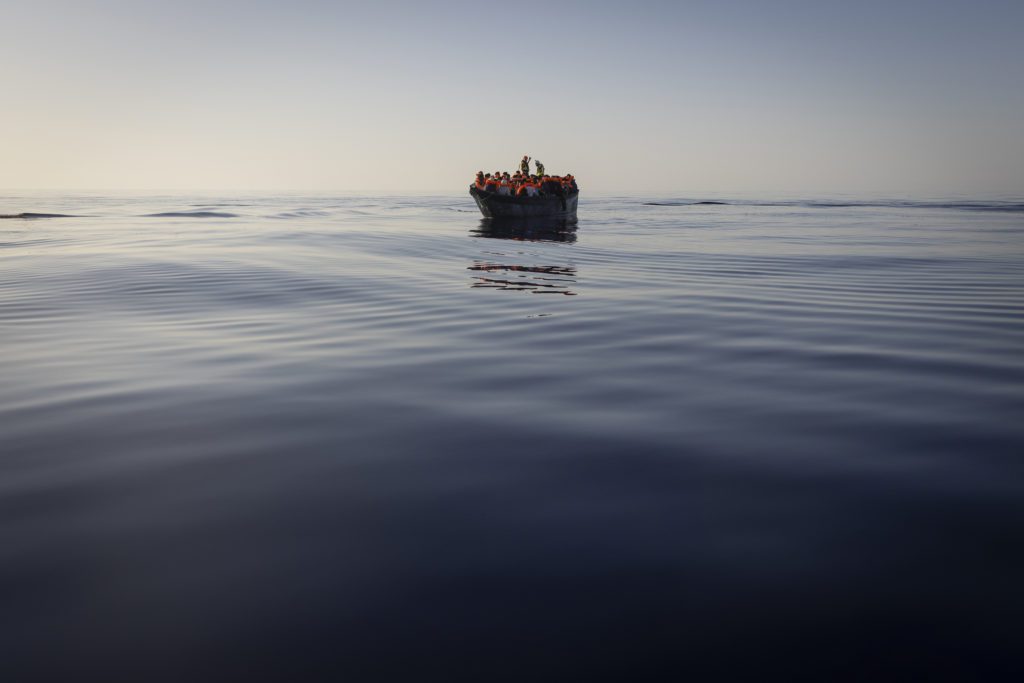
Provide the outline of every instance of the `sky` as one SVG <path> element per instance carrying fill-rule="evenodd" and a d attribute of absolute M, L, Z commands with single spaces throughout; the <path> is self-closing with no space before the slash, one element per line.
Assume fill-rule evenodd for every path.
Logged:
<path fill-rule="evenodd" d="M 462 192 L 476 170 L 512 170 L 523 153 L 543 161 L 550 173 L 574 172 L 585 191 L 687 195 L 698 193 L 877 194 L 888 196 L 1024 196 L 1024 3 L 1019 0 L 689 1 L 520 0 L 457 2 L 266 0 L 3 0 L 0 11 L 5 36 L 0 45 L 0 189 L 311 191 L 324 192 Z"/>

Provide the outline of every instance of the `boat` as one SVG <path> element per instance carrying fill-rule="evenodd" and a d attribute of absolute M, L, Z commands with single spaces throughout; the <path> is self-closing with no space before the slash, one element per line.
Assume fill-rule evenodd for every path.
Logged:
<path fill-rule="evenodd" d="M 545 194 L 531 197 L 525 196 L 504 195 L 479 189 L 474 183 L 469 189 L 484 217 L 496 219 L 509 218 L 527 219 L 538 218 L 552 218 L 576 221 L 579 190 L 569 191 L 561 195 Z"/>

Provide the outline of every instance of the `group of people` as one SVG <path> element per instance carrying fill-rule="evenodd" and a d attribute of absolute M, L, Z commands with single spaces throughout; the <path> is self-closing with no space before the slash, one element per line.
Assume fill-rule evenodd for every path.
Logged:
<path fill-rule="evenodd" d="M 475 187 L 479 190 L 507 196 L 531 196 L 550 195 L 561 196 L 578 191 L 575 179 L 571 174 L 556 176 L 546 174 L 544 166 L 540 161 L 534 161 L 537 172 L 530 174 L 530 157 L 524 156 L 517 171 L 511 175 L 507 172 L 485 173 L 481 171 L 476 173 Z"/>

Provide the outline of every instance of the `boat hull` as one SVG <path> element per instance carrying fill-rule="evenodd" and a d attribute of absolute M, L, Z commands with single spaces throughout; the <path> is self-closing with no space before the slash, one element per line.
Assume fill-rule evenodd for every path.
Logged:
<path fill-rule="evenodd" d="M 470 186 L 470 193 L 474 198 L 484 217 L 500 219 L 507 218 L 555 218 L 576 221 L 578 192 L 569 193 L 562 197 L 556 196 L 517 197 L 482 191 L 474 186 Z"/>

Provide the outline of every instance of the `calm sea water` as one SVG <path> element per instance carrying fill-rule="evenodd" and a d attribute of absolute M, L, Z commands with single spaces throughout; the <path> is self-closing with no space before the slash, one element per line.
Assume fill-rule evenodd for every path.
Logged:
<path fill-rule="evenodd" d="M 67 214 L 0 220 L 0 619 L 3 680 L 249 680 L 347 676 L 347 680 L 651 680 L 691 673 L 697 679 L 1002 679 L 1021 670 L 1024 593 L 1024 204 L 1008 202 L 785 201 L 598 198 L 583 196 L 578 228 L 484 225 L 469 197 L 0 196 L 0 214 Z"/>

